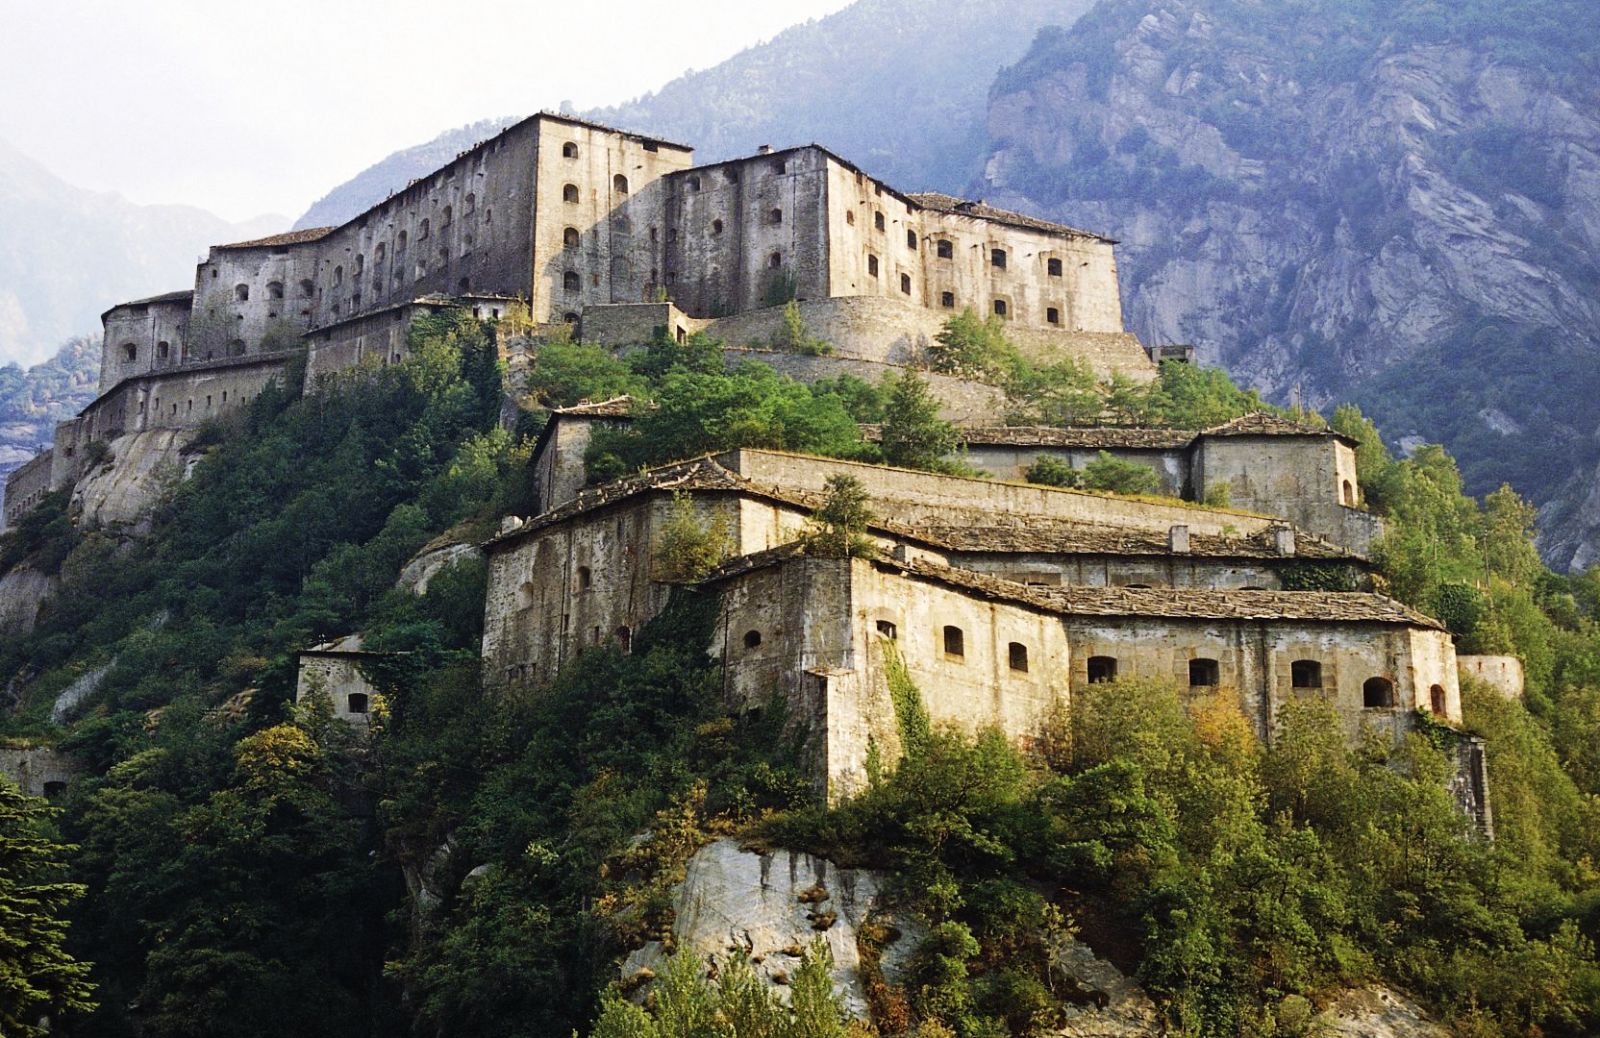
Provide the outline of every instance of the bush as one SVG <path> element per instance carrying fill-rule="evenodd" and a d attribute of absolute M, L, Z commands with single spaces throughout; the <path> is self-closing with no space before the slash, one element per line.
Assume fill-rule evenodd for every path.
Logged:
<path fill-rule="evenodd" d="M 1068 488 L 1077 487 L 1080 482 L 1080 474 L 1067 460 L 1051 456 L 1045 455 L 1040 457 L 1025 471 L 1025 478 L 1028 482 L 1043 485 Z"/>
<path fill-rule="evenodd" d="M 1083 469 L 1079 485 L 1086 489 L 1103 491 L 1125 495 L 1152 495 L 1158 493 L 1161 485 L 1160 478 L 1156 471 L 1148 466 L 1115 458 L 1105 451 L 1101 451 L 1095 460 L 1088 463 Z"/>

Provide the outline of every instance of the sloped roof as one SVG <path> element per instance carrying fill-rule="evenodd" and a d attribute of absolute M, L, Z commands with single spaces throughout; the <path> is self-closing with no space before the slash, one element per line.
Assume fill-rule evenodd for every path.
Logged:
<path fill-rule="evenodd" d="M 290 231 L 258 239 L 212 246 L 217 249 L 237 249 L 285 246 L 316 241 L 333 232 L 337 228 L 330 226 Z"/>
<path fill-rule="evenodd" d="M 631 417 L 634 400 L 630 395 L 625 394 L 595 402 L 585 401 L 566 407 L 553 409 L 551 415 L 607 417 Z"/>
<path fill-rule="evenodd" d="M 978 553 L 1073 554 L 1127 556 L 1172 554 L 1167 532 L 1132 529 L 1078 521 L 1033 517 L 1006 522 L 994 514 L 975 515 L 951 512 L 945 522 L 919 525 L 908 534 L 952 551 Z M 1357 559 L 1349 550 L 1297 529 L 1293 557 L 1278 553 L 1272 531 L 1264 530 L 1248 536 L 1227 536 L 1190 533 L 1187 557 L 1210 558 L 1338 561 Z"/>
<path fill-rule="evenodd" d="M 1085 426 L 1067 427 L 968 425 L 958 428 L 958 438 L 965 444 L 1026 447 L 1030 446 L 1096 449 L 1181 449 L 1188 446 L 1196 435 L 1195 431 L 1149 427 L 1105 426 Z M 882 426 L 878 424 L 862 424 L 860 428 L 864 439 L 870 442 L 881 442 Z"/>
<path fill-rule="evenodd" d="M 1330 429 L 1299 422 L 1264 411 L 1255 411 L 1202 431 L 1201 435 L 1211 437 L 1279 436 L 1333 437 L 1355 445 L 1356 441 Z"/>
<path fill-rule="evenodd" d="M 341 655 L 366 654 L 363 645 L 363 637 L 359 632 L 330 640 L 301 651 L 301 655 L 321 654 L 326 655 Z"/>
<path fill-rule="evenodd" d="M 981 201 L 975 201 L 937 192 L 909 193 L 909 198 L 920 207 L 935 211 L 970 217 L 1032 230 L 1092 238 L 1115 245 L 1114 240 L 1095 233 L 987 205 Z"/>

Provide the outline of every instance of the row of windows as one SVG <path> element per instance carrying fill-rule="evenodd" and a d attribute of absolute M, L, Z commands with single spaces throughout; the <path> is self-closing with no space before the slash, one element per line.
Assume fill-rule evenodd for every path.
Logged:
<path fill-rule="evenodd" d="M 700 192 L 703 188 L 702 174 L 695 173 L 686 177 L 685 182 L 689 190 L 693 192 Z M 740 179 L 740 172 L 737 166 L 730 165 L 724 168 L 723 175 L 726 182 L 730 184 L 737 184 Z M 778 159 L 771 162 L 771 174 L 776 175 L 783 175 L 787 173 L 787 165 L 786 160 Z"/>
<path fill-rule="evenodd" d="M 563 185 L 563 202 L 570 204 L 580 203 L 581 193 L 577 184 L 569 182 Z M 630 189 L 628 178 L 622 174 L 616 174 L 613 178 L 612 185 L 614 194 L 627 195 Z"/>

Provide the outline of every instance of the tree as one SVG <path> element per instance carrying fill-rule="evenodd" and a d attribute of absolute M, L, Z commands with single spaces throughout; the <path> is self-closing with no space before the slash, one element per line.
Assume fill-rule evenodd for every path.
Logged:
<path fill-rule="evenodd" d="M 848 474 L 834 474 L 826 480 L 824 501 L 811 518 L 811 528 L 803 538 L 808 553 L 828 557 L 866 557 L 874 553 L 874 545 L 865 532 L 873 518 L 866 490 L 857 478 Z"/>
<path fill-rule="evenodd" d="M 934 371 L 952 375 L 992 377 L 1005 371 L 1015 351 L 1004 334 L 1004 321 L 995 315 L 987 319 L 980 318 L 973 308 L 967 307 L 959 314 L 949 319 L 926 350 L 927 364 Z"/>
<path fill-rule="evenodd" d="M 957 431 L 953 424 L 940 418 L 940 405 L 926 381 L 913 372 L 907 371 L 892 383 L 884 410 L 882 429 L 882 449 L 885 462 L 891 465 L 935 471 L 950 468 L 944 457 L 957 447 Z"/>
<path fill-rule="evenodd" d="M 1068 460 L 1048 455 L 1041 455 L 1025 472 L 1024 477 L 1028 482 L 1042 485 L 1058 487 L 1075 487 L 1079 485 L 1080 475 Z"/>
<path fill-rule="evenodd" d="M 1105 451 L 1101 451 L 1096 459 L 1084 466 L 1080 483 L 1083 488 L 1127 495 L 1148 495 L 1157 493 L 1160 488 L 1160 478 L 1153 468 L 1133 462 L 1117 459 Z"/>
<path fill-rule="evenodd" d="M 726 518 L 719 515 L 703 518 L 699 515 L 690 494 L 679 492 L 674 494 L 668 518 L 662 529 L 654 553 L 654 578 L 662 581 L 691 582 L 700 579 L 727 557 L 729 546 L 729 530 Z"/>
<path fill-rule="evenodd" d="M 50 833 L 50 821 L 55 812 L 44 800 L 27 796 L 7 780 L 0 777 L 0 1034 L 28 1038 L 45 1035 L 51 1029 L 40 1020 L 54 1015 L 93 1010 L 87 964 L 75 960 L 64 948 L 67 929 L 66 909 L 86 892 L 82 885 L 62 881 L 67 855 L 75 849 L 55 842 Z"/>

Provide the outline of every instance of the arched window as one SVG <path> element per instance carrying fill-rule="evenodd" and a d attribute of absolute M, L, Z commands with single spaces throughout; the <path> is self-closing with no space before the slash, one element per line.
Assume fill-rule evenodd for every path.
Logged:
<path fill-rule="evenodd" d="M 722 219 L 715 219 L 712 221 L 711 228 L 712 234 L 719 235 L 723 232 L 724 225 Z"/>
<path fill-rule="evenodd" d="M 451 224 L 453 217 L 453 207 L 449 205 L 445 205 L 441 212 L 441 227 L 446 227 Z"/>
<path fill-rule="evenodd" d="M 769 257 L 769 267 L 773 269 L 781 268 L 782 264 L 782 254 L 778 251 L 773 251 Z"/>
<path fill-rule="evenodd" d="M 342 265 L 334 267 L 332 282 L 335 287 L 342 285 L 344 273 Z"/>
<path fill-rule="evenodd" d="M 1446 692 L 1442 685 L 1435 684 L 1430 687 L 1430 709 L 1436 715 L 1443 716 L 1446 712 Z"/>
<path fill-rule="evenodd" d="M 592 585 L 592 572 L 590 568 L 586 566 L 580 566 L 577 570 L 577 591 L 582 592 L 589 590 Z"/>
<path fill-rule="evenodd" d="M 562 146 L 562 155 L 566 158 L 578 158 L 578 146 L 572 142 L 565 142 Z"/>
<path fill-rule="evenodd" d="M 448 246 L 440 246 L 438 250 L 438 256 L 439 264 L 442 269 L 448 265 L 450 257 Z"/>
<path fill-rule="evenodd" d="M 363 254 L 358 254 L 354 257 L 353 266 L 353 276 L 358 278 L 364 273 L 365 263 L 365 259 Z"/>
<path fill-rule="evenodd" d="M 1217 660 L 1205 658 L 1194 658 L 1189 661 L 1189 683 L 1190 687 L 1214 686 L 1219 684 L 1219 665 Z"/>
<path fill-rule="evenodd" d="M 351 714 L 367 714 L 369 710 L 369 696 L 365 693 L 353 692 L 347 694 L 347 712 Z"/>
<path fill-rule="evenodd" d="M 845 217 L 847 225 L 855 225 L 855 215 L 853 211 L 846 211 Z"/>
<path fill-rule="evenodd" d="M 170 351 L 170 344 L 166 341 L 159 341 L 156 346 L 156 355 L 158 360 L 164 361 L 169 359 Z"/>
<path fill-rule="evenodd" d="M 769 211 L 768 218 L 769 224 L 778 225 L 783 223 L 783 213 L 781 208 L 773 208 Z"/>
<path fill-rule="evenodd" d="M 311 298 L 315 292 L 314 282 L 309 279 L 302 279 L 299 284 L 299 290 L 302 298 Z"/>
<path fill-rule="evenodd" d="M 907 242 L 907 247 L 914 250 L 918 247 L 918 238 L 915 230 L 907 230 L 906 234 Z"/>
<path fill-rule="evenodd" d="M 939 240 L 936 247 L 936 256 L 940 259 L 953 259 L 953 243 L 949 240 Z"/>
<path fill-rule="evenodd" d="M 997 298 L 993 302 L 993 312 L 996 316 L 1004 318 L 1009 316 L 1009 308 L 1006 300 Z"/>
<path fill-rule="evenodd" d="M 614 635 L 620 650 L 623 654 L 627 654 L 631 652 L 631 643 L 632 633 L 630 628 L 626 625 L 621 625 L 616 628 Z"/>
<path fill-rule="evenodd" d="M 282 282 L 276 281 L 272 281 L 267 284 L 268 298 L 272 300 L 280 300 L 284 298 L 284 286 Z"/>
<path fill-rule="evenodd" d="M 470 290 L 470 278 L 466 277 L 461 277 L 457 283 L 457 288 L 458 294 L 467 294 Z"/>
<path fill-rule="evenodd" d="M 875 278 L 879 276 L 879 263 L 878 258 L 874 255 L 869 254 L 867 258 L 867 272 L 869 276 Z"/>
<path fill-rule="evenodd" d="M 943 647 L 945 656 L 951 658 L 964 658 L 964 633 L 961 628 L 951 625 L 946 625 L 943 629 Z"/>
<path fill-rule="evenodd" d="M 578 186 L 569 182 L 563 186 L 563 201 L 570 204 L 575 204 L 579 202 L 580 198 Z"/>
<path fill-rule="evenodd" d="M 1350 480 L 1345 480 L 1342 484 L 1342 497 L 1343 503 L 1347 506 L 1355 506 L 1356 502 L 1356 498 L 1354 486 Z"/>
<path fill-rule="evenodd" d="M 1389 708 L 1394 706 L 1394 689 L 1393 682 L 1387 678 L 1379 676 L 1367 679 L 1363 685 L 1363 706 L 1368 709 Z"/>
<path fill-rule="evenodd" d="M 243 302 L 249 300 L 250 290 L 248 284 L 241 283 L 236 285 L 234 290 L 236 301 Z"/>
<path fill-rule="evenodd" d="M 428 239 L 431 232 L 431 226 L 429 218 L 423 218 L 418 225 L 418 230 L 417 239 L 420 241 Z"/>
<path fill-rule="evenodd" d="M 900 277 L 900 287 L 903 294 L 910 295 L 912 291 L 912 278 L 907 274 L 902 273 Z"/>
<path fill-rule="evenodd" d="M 754 649 L 760 646 L 762 642 L 762 636 L 759 630 L 752 629 L 746 632 L 743 637 L 743 643 L 746 650 Z"/>
<path fill-rule="evenodd" d="M 386 243 L 379 242 L 375 247 L 374 252 L 374 262 L 380 269 L 386 259 L 387 248 Z"/>
<path fill-rule="evenodd" d="M 1090 684 L 1108 683 L 1116 681 L 1118 667 L 1116 658 L 1108 656 L 1092 656 L 1086 661 L 1087 679 Z"/>
<path fill-rule="evenodd" d="M 469 214 L 475 212 L 476 200 L 475 193 L 468 193 L 464 199 L 464 213 Z"/>
<path fill-rule="evenodd" d="M 581 235 L 577 228 L 568 226 L 564 231 L 563 236 L 564 246 L 568 248 L 576 248 L 580 246 L 581 242 Z"/>
<path fill-rule="evenodd" d="M 132 363 L 137 361 L 138 357 L 138 349 L 135 343 L 129 342 L 122 345 L 123 359 L 125 363 Z"/>
<path fill-rule="evenodd" d="M 1063 274 L 1063 266 L 1062 261 L 1058 258 L 1051 258 L 1047 260 L 1047 275 L 1053 277 L 1061 277 Z"/>
<path fill-rule="evenodd" d="M 1013 641 L 1008 644 L 1008 656 L 1009 670 L 1025 673 L 1029 671 L 1028 652 L 1027 647 L 1022 643 Z"/>
<path fill-rule="evenodd" d="M 1007 266 L 1008 258 L 1005 249 L 1001 248 L 995 248 L 991 250 L 991 263 L 992 267 L 998 270 L 1004 270 Z"/>
<path fill-rule="evenodd" d="M 577 325 L 579 321 L 579 315 L 575 312 L 568 312 L 563 315 L 563 322 L 569 325 Z"/>
<path fill-rule="evenodd" d="M 409 238 L 408 232 L 402 231 L 397 235 L 396 244 L 396 248 L 397 256 L 405 251 L 407 247 Z"/>
<path fill-rule="evenodd" d="M 892 621 L 884 619 L 880 619 L 876 621 L 876 630 L 879 635 L 890 640 L 897 640 L 897 625 Z"/>
<path fill-rule="evenodd" d="M 625 194 L 629 193 L 629 183 L 627 177 L 621 174 L 616 174 L 613 178 L 613 191 L 617 194 Z"/>
<path fill-rule="evenodd" d="M 566 271 L 563 276 L 563 287 L 565 292 L 570 293 L 578 293 L 581 289 L 581 276 L 575 271 Z"/>
<path fill-rule="evenodd" d="M 883 211 L 875 211 L 874 216 L 874 226 L 877 231 L 884 231 L 886 228 L 886 221 Z"/>
<path fill-rule="evenodd" d="M 690 191 L 697 192 L 701 190 L 701 178 L 697 175 L 691 176 L 686 180 Z"/>
<path fill-rule="evenodd" d="M 1291 663 L 1291 684 L 1293 688 L 1310 689 L 1322 687 L 1322 668 L 1319 661 L 1311 660 L 1296 660 Z"/>

